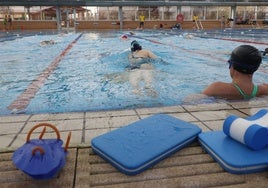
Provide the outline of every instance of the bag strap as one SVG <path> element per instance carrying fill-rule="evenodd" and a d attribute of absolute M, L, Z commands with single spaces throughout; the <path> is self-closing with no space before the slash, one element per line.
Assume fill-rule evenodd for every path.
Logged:
<path fill-rule="evenodd" d="M 69 146 L 70 141 L 71 137 L 71 132 L 69 132 L 68 135 L 65 145 L 64 150 L 66 152 Z"/>
<path fill-rule="evenodd" d="M 42 138 L 46 130 L 46 127 L 50 127 L 51 128 L 55 131 L 57 138 L 58 139 L 60 139 L 60 134 L 57 128 L 55 128 L 57 127 L 53 125 L 48 123 L 40 123 L 36 125 L 32 128 L 31 129 L 28 133 L 26 140 L 26 142 L 29 142 L 30 140 L 31 135 L 34 130 L 40 127 L 43 127 L 44 125 L 44 128 L 39 137 L 39 139 L 43 139 Z"/>

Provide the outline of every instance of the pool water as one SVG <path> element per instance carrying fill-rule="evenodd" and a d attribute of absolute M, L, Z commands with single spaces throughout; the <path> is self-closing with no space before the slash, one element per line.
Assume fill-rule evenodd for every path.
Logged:
<path fill-rule="evenodd" d="M 115 31 L 103 32 L 61 33 L 59 34 L 49 33 L 21 34 L 23 33 L 1 35 L 0 46 L 0 105 L 0 116 L 15 113 L 24 113 L 29 114 L 86 111 L 125 109 L 143 107 L 165 106 L 182 104 L 187 96 L 200 93 L 207 85 L 216 80 L 230 82 L 230 78 L 227 62 L 230 52 L 236 47 L 249 41 L 256 42 L 250 44 L 262 50 L 268 46 L 268 39 L 256 36 L 262 35 L 265 30 L 256 34 L 245 35 L 242 42 L 221 39 L 222 35 L 213 33 L 191 33 L 196 37 L 189 39 L 184 38 L 185 33 L 174 31 L 163 31 L 149 30 L 145 31 L 135 31 L 135 35 L 129 35 L 128 40 L 121 40 L 120 36 L 124 33 Z M 160 58 L 151 62 L 153 69 L 138 74 L 152 74 L 152 81 L 149 88 L 141 81 L 139 89 L 135 93 L 130 80 L 132 75 L 136 74 L 135 69 L 130 71 L 125 68 L 129 65 L 128 56 L 130 49 L 131 40 L 137 40 L 144 48 L 152 51 Z M 254 76 L 255 83 L 267 82 L 268 69 L 265 57 L 261 66 Z M 53 40 L 57 43 L 53 45 L 40 45 L 40 41 Z M 11 107 L 15 100 L 18 107 Z M 26 102 L 27 104 L 20 108 L 20 104 Z M 205 102 L 214 102 L 213 98 Z M 34 92 L 30 98 L 29 92 Z M 232 38 L 228 32 L 228 39 Z M 42 77 L 43 73 L 48 76 Z M 261 44 L 255 41 L 262 41 Z M 22 95 L 27 90 L 27 94 Z"/>

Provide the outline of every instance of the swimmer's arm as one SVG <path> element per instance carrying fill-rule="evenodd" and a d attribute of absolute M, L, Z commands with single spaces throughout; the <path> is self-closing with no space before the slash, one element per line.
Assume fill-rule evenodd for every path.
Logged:
<path fill-rule="evenodd" d="M 148 51 L 148 56 L 149 58 L 156 59 L 157 57 L 155 54 L 150 51 Z"/>
<path fill-rule="evenodd" d="M 128 58 L 129 62 L 132 63 L 133 63 L 135 58 L 134 57 L 132 53 L 133 52 L 129 53 Z"/>
<path fill-rule="evenodd" d="M 268 83 L 262 83 L 264 84 L 260 84 L 258 87 L 258 88 L 260 95 L 268 95 Z"/>
<path fill-rule="evenodd" d="M 220 82 L 215 82 L 211 84 L 206 88 L 202 91 L 202 94 L 204 94 L 208 96 L 216 96 L 221 97 L 226 95 L 228 93 L 225 93 L 229 90 L 225 88 L 227 87 L 227 84 L 226 83 Z"/>

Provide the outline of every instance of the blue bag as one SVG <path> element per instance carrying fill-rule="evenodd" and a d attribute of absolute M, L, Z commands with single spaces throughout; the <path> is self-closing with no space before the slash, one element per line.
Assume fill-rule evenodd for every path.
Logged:
<path fill-rule="evenodd" d="M 71 132 L 69 132 L 66 143 L 64 149 L 62 146 L 63 142 L 60 138 L 59 130 L 53 125 L 46 123 L 41 123 L 34 126 L 29 132 L 26 139 L 26 143 L 15 151 L 13 154 L 12 159 L 13 162 L 17 168 L 30 176 L 35 179 L 47 179 L 55 177 L 58 173 L 64 166 L 66 162 L 67 149 L 70 141 L 71 136 Z M 51 127 L 55 132 L 58 138 L 52 139 L 42 139 L 46 131 L 46 127 Z M 30 139 L 32 132 L 39 127 L 44 127 L 44 128 L 40 135 L 38 139 Z"/>

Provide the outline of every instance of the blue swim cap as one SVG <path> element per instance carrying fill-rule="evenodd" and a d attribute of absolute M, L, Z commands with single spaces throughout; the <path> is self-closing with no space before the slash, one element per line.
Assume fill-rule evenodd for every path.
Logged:
<path fill-rule="evenodd" d="M 243 45 L 239 46 L 232 51 L 231 56 L 228 62 L 233 66 L 233 68 L 239 72 L 246 74 L 252 74 L 257 70 L 260 65 L 262 61 L 262 58 L 260 53 L 259 50 L 254 47 L 250 45 Z"/>

